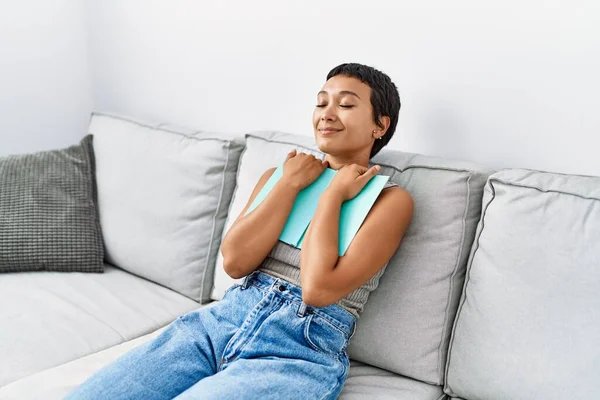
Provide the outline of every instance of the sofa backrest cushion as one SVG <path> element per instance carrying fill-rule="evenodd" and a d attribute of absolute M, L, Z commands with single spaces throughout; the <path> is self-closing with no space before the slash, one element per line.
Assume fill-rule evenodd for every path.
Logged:
<path fill-rule="evenodd" d="M 516 169 L 501 171 L 491 176 L 485 187 L 482 214 L 469 260 L 465 285 L 454 327 L 448 356 L 446 393 L 466 399 L 579 399 L 596 398 L 600 392 L 600 311 L 600 177 L 574 176 Z"/>
<path fill-rule="evenodd" d="M 107 262 L 176 291 L 199 302 L 209 302 L 213 281 L 214 265 L 228 208 L 235 185 L 237 164 L 243 148 L 243 139 L 220 134 L 204 133 L 162 128 L 106 114 L 96 113 L 91 118 L 89 133 L 93 134 L 96 157 L 99 213 L 105 245 Z"/>
<path fill-rule="evenodd" d="M 371 294 L 357 325 L 357 330 L 348 347 L 349 356 L 353 359 L 417 379 L 436 384 L 443 383 L 443 368 L 451 326 L 462 287 L 465 266 L 481 208 L 481 192 L 489 171 L 469 163 L 450 161 L 384 149 L 372 161 L 382 166 L 381 175 L 390 175 L 392 181 L 407 189 L 414 198 L 415 208 L 413 219 L 399 249 L 390 262 L 380 281 L 380 286 Z M 287 153 L 294 148 L 323 158 L 312 137 L 275 132 L 257 132 L 246 135 L 246 148 L 240 160 L 236 192 L 230 208 L 226 230 L 241 212 L 261 174 L 267 169 L 284 161 Z M 220 256 L 217 261 L 213 299 L 220 299 L 227 288 L 235 282 L 224 273 Z"/>

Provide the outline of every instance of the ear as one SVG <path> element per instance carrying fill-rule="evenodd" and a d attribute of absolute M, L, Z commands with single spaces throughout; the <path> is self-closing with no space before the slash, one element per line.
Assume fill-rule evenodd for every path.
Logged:
<path fill-rule="evenodd" d="M 391 120 L 389 116 L 381 116 L 379 119 L 381 126 L 378 126 L 378 131 L 379 129 L 381 133 L 380 136 L 383 136 L 387 131 L 391 123 Z"/>

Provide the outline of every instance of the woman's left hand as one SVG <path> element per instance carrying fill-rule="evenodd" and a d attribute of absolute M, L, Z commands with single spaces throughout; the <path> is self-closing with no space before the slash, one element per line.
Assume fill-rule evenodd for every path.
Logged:
<path fill-rule="evenodd" d="M 370 168 L 365 167 L 357 164 L 350 164 L 342 167 L 336 174 L 327 189 L 328 190 L 334 191 L 340 195 L 344 201 L 350 200 L 359 194 L 364 187 L 380 170 L 380 166 L 376 165 Z"/>

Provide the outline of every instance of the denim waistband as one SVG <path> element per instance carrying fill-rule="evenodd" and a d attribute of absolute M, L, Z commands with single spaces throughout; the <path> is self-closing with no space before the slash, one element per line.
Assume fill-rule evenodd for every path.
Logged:
<path fill-rule="evenodd" d="M 316 314 L 330 322 L 345 333 L 349 339 L 353 336 L 356 328 L 356 318 L 349 312 L 335 303 L 325 307 L 314 307 L 306 305 L 303 301 L 301 287 L 287 281 L 257 270 L 246 276 L 241 285 L 245 289 L 248 285 L 252 285 L 264 291 L 273 292 L 280 296 L 285 298 L 298 305 L 298 315 L 303 317 L 305 313 L 310 314 Z"/>

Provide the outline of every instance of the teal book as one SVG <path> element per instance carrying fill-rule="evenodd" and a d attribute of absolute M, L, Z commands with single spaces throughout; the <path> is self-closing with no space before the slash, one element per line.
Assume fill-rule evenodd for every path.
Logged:
<path fill-rule="evenodd" d="M 280 236 L 279 240 L 298 248 L 302 248 L 305 233 L 316 211 L 319 199 L 338 171 L 328 168 L 311 185 L 300 191 Z M 352 199 L 343 203 L 340 212 L 339 241 L 339 255 L 343 256 L 359 229 L 377 198 L 389 179 L 389 176 L 377 175 L 369 181 L 358 195 Z M 277 168 L 256 197 L 246 213 L 247 214 L 254 210 L 266 198 L 268 194 L 283 175 L 283 164 Z"/>

